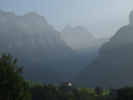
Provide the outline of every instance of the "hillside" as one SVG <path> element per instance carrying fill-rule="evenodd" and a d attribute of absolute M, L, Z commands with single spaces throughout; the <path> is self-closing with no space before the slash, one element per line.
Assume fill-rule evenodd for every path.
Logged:
<path fill-rule="evenodd" d="M 29 87 L 32 87 L 36 85 L 42 85 L 43 87 L 44 84 L 37 83 L 35 82 L 28 81 L 24 80 L 28 83 Z"/>
<path fill-rule="evenodd" d="M 100 46 L 104 43 L 108 42 L 110 40 L 107 38 L 103 38 L 95 39 L 95 38 L 90 32 L 89 33 L 85 27 L 78 26 L 74 27 L 74 28 L 69 25 L 67 25 L 62 31 L 61 35 L 61 39 L 65 41 L 68 46 L 69 46 L 76 52 L 86 60 L 88 62 L 85 64 L 88 64 L 92 62 L 98 55 L 98 53 Z"/>
<path fill-rule="evenodd" d="M 84 66 L 84 60 L 75 52 L 63 41 L 60 38 L 60 33 L 55 30 L 53 26 L 49 25 L 45 18 L 41 16 L 34 12 L 30 12 L 22 16 L 18 16 L 14 14 L 16 13 L 10 12 L 5 12 L 1 10 L 0 11 L 0 44 L 1 50 L 0 48 L 0 53 L 10 53 L 14 58 L 17 57 L 18 59 L 18 65 L 20 66 L 24 66 L 24 72 L 23 76 L 25 80 L 37 82 L 45 84 L 53 83 L 54 85 L 58 85 L 63 81 L 68 81 L 72 79 L 75 76 L 83 69 L 82 66 Z"/>
<path fill-rule="evenodd" d="M 42 85 L 43 87 L 44 84 L 37 83 L 35 82 L 28 81 L 24 80 L 28 83 L 29 87 L 32 87 L 36 85 Z M 95 89 L 87 88 L 88 92 L 91 93 L 95 93 Z M 109 95 L 110 91 L 109 93 L 109 90 L 103 90 L 103 95 Z M 85 88 L 83 87 L 77 87 L 75 88 L 79 91 L 81 91 L 81 89 Z M 58 90 L 58 87 L 57 88 Z M 97 94 L 96 93 L 96 95 L 97 95 Z"/>
<path fill-rule="evenodd" d="M 96 86 L 100 86 L 105 89 L 108 89 L 110 86 L 114 88 L 118 88 L 122 87 L 126 85 L 133 86 L 133 79 L 132 81 L 133 71 L 133 37 L 133 11 L 132 11 L 129 16 L 130 24 L 125 26 L 124 26 L 117 31 L 114 36 L 110 38 L 110 41 L 102 45 L 99 51 L 99 54 L 97 58 L 89 65 L 76 77 L 72 80 L 73 83 L 78 85 L 79 86 L 85 86 L 91 88 L 95 88 Z"/>

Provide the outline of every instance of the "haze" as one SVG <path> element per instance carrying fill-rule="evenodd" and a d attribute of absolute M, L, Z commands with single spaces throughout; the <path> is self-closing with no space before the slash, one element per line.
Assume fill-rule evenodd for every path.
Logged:
<path fill-rule="evenodd" d="M 7 12 L 13 12 L 17 15 L 21 15 L 21 16 L 29 12 L 35 12 L 42 16 L 44 16 L 50 25 L 54 26 L 55 30 L 62 32 L 62 29 L 67 25 L 71 25 L 72 27 L 79 26 L 86 27 L 87 30 L 92 33 L 92 35 L 96 38 L 105 37 L 109 38 L 113 36 L 118 29 L 124 25 L 130 24 L 129 23 L 128 16 L 130 12 L 133 8 L 132 3 L 133 5 L 133 0 L 87 0 L 38 0 L 18 0 L 20 1 L 14 0 L 10 0 L 12 1 L 6 0 L 0 0 L 0 9 L 1 9 Z"/>

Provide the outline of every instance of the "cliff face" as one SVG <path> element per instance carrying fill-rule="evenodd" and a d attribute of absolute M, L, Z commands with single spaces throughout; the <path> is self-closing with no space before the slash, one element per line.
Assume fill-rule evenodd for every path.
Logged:
<path fill-rule="evenodd" d="M 0 53 L 9 53 L 14 56 L 12 57 L 17 57 L 19 66 L 25 66 L 23 75 L 26 80 L 44 83 L 51 83 L 51 82 L 55 85 L 59 85 L 62 80 L 67 81 L 71 79 L 80 72 L 81 69 L 83 69 L 82 67 L 84 64 L 84 62 L 80 62 L 80 58 L 77 53 L 72 50 L 65 42 L 60 39 L 60 33 L 56 31 L 53 27 L 54 26 L 49 25 L 44 17 L 37 14 L 33 12 L 27 13 L 26 15 L 22 16 L 17 16 L 13 13 L 9 12 L 5 12 L 1 10 L 0 11 L 0 44 L 1 50 L 0 48 Z M 56 80 L 60 80 L 61 81 L 56 81 Z M 76 71 L 74 70 L 77 69 Z"/>
<path fill-rule="evenodd" d="M 109 39 L 107 38 L 103 38 L 95 39 L 93 35 L 89 32 L 88 32 L 86 28 L 79 26 L 74 27 L 74 28 L 68 25 L 62 30 L 61 37 L 61 39 L 65 41 L 68 46 L 69 46 L 76 52 L 81 56 L 85 58 L 84 59 L 89 63 L 86 64 L 88 64 L 94 60 L 98 55 L 98 53 L 100 46 L 104 43 L 109 41 Z"/>
<path fill-rule="evenodd" d="M 48 60 L 46 61 L 54 60 L 51 54 L 51 56 L 50 56 L 51 50 L 56 52 L 57 51 L 63 49 L 68 49 L 68 52 L 73 52 L 65 43 L 65 42 L 60 39 L 60 33 L 54 30 L 54 28 L 48 24 L 44 17 L 40 16 L 37 14 L 33 12 L 27 14 L 23 16 L 17 16 L 13 13 L 8 13 L 1 11 L 0 12 L 0 35 L 1 35 L 0 39 L 0 43 L 2 47 L 2 48 L 0 51 L 1 52 L 7 52 L 11 53 L 17 57 L 20 58 L 18 55 L 19 54 L 23 57 L 27 56 L 25 59 L 20 59 L 23 60 L 28 59 L 28 61 L 37 61 L 41 63 L 43 59 Z M 29 54 L 31 56 L 28 56 Z M 22 54 L 23 52 L 23 56 Z M 47 57 L 48 55 L 49 57 Z"/>
<path fill-rule="evenodd" d="M 132 86 L 133 80 L 132 81 L 133 71 L 133 60 L 132 62 L 133 56 L 133 17 L 133 11 L 132 11 L 129 16 L 130 20 L 130 24 L 119 29 L 112 38 L 111 37 L 109 42 L 102 45 L 99 51 L 99 54 L 97 58 L 76 77 L 74 78 L 72 82 L 75 84 L 77 83 L 78 86 L 85 86 L 91 88 L 95 88 L 96 86 L 100 86 L 105 89 L 108 89 L 109 87 L 118 88 L 128 85 Z"/>
<path fill-rule="evenodd" d="M 0 28 L 1 38 L 2 42 L 4 39 L 5 41 L 8 46 L 7 46 L 9 50 L 13 48 L 14 47 L 20 47 L 27 46 L 32 48 L 37 49 L 37 46 L 44 47 L 41 49 L 46 49 L 47 47 L 52 48 L 54 47 L 54 43 L 55 44 L 60 46 L 65 45 L 65 42 L 61 41 L 59 32 L 56 32 L 52 26 L 48 24 L 44 17 L 40 16 L 37 14 L 33 12 L 27 14 L 23 16 L 17 16 L 13 13 L 0 11 Z M 6 38 L 8 39 L 5 39 Z"/>
<path fill-rule="evenodd" d="M 67 45 L 68 45 L 72 48 L 78 52 L 79 51 L 82 49 L 86 48 L 86 45 L 88 48 L 89 44 L 91 44 L 90 41 L 94 41 L 94 39 L 93 35 L 89 32 L 88 33 L 87 29 L 80 26 L 77 26 L 73 28 L 71 26 L 67 25 L 62 31 L 61 35 L 61 39 L 66 41 Z"/>

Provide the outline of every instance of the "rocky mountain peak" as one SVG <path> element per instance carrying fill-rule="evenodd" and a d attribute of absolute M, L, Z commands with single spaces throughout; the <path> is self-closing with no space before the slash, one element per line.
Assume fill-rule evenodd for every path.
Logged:
<path fill-rule="evenodd" d="M 71 36 L 71 38 L 76 36 L 76 37 L 81 39 L 82 38 L 86 38 L 86 37 L 87 35 L 87 37 L 88 38 L 93 39 L 94 39 L 93 35 L 89 32 L 88 33 L 87 29 L 81 26 L 78 26 L 72 27 L 69 25 L 68 25 L 62 30 L 62 34 L 61 34 L 63 39 L 66 38 L 68 37 L 68 34 L 70 39 Z M 88 40 L 89 39 L 84 39 L 84 40 Z M 77 40 L 79 41 L 78 38 Z M 85 37 L 84 35 L 85 35 L 86 35 Z M 66 36 L 67 36 L 67 37 L 66 37 Z"/>
<path fill-rule="evenodd" d="M 39 15 L 35 12 L 30 12 L 22 16 L 22 18 L 28 21 L 34 21 L 34 22 L 38 20 L 38 21 L 42 21 L 43 23 L 47 23 L 48 24 L 45 18 L 45 17 Z"/>
<path fill-rule="evenodd" d="M 66 25 L 64 29 L 69 28 L 73 28 L 69 25 Z"/>
<path fill-rule="evenodd" d="M 39 15 L 36 13 L 32 12 L 28 13 L 23 16 L 17 16 L 14 14 L 14 16 L 11 16 L 13 13 L 8 12 L 0 11 L 0 44 L 1 50 L 0 48 L 0 53 L 9 53 L 14 56 L 12 57 L 16 57 L 19 59 L 18 63 L 23 65 L 25 66 L 25 71 L 26 71 L 23 77 L 27 80 L 37 82 L 41 82 L 44 84 L 48 83 L 57 84 L 55 85 L 60 84 L 60 80 L 59 82 L 58 79 L 69 81 L 70 80 L 75 76 L 83 69 L 82 66 L 86 66 L 83 60 L 81 62 L 80 59 L 81 59 L 78 54 L 71 49 L 65 42 L 60 39 L 60 33 L 54 30 L 53 26 L 49 25 L 44 17 Z M 55 71 L 56 75 L 54 73 Z M 47 69 L 48 66 L 48 71 Z"/>
<path fill-rule="evenodd" d="M 50 25 L 48 23 L 45 18 L 46 17 L 41 16 L 34 12 L 30 12 L 28 13 L 23 16 L 22 17 L 23 20 L 26 21 L 27 25 L 32 27 L 29 28 L 33 27 L 32 28 L 32 29 L 37 29 L 38 32 L 40 29 L 42 31 L 47 30 L 48 31 L 55 31 L 55 29 Z M 35 31 L 37 31 L 35 30 L 33 30 Z M 46 28 L 47 28 L 48 29 L 46 29 Z"/>
<path fill-rule="evenodd" d="M 72 81 L 73 83 L 74 84 L 79 83 L 78 86 L 85 86 L 90 88 L 94 88 L 99 85 L 100 86 L 103 88 L 108 89 L 110 86 L 116 88 L 120 88 L 125 86 L 126 85 L 132 86 L 133 80 L 132 81 L 133 71 L 133 49 L 133 11 L 131 11 L 131 13 L 129 15 L 130 24 L 122 27 L 116 32 L 114 36 L 110 38 L 110 41 L 104 44 L 103 44 L 99 50 L 99 56 L 90 64 Z M 89 80 L 88 82 L 85 80 Z M 83 83 L 80 83 L 81 82 Z"/>
<path fill-rule="evenodd" d="M 105 38 L 99 39 L 95 39 L 93 35 L 89 32 L 88 32 L 86 28 L 81 26 L 72 27 L 69 25 L 67 25 L 63 30 L 61 34 L 61 39 L 65 41 L 68 46 L 69 46 L 76 52 L 84 58 L 87 62 L 87 64 L 94 60 L 97 56 L 98 55 L 99 47 L 104 43 L 108 41 L 109 40 Z"/>
<path fill-rule="evenodd" d="M 4 11 L 0 9 L 0 16 L 3 12 L 4 14 Z"/>
<path fill-rule="evenodd" d="M 71 31 L 73 29 L 70 25 L 66 25 L 64 29 L 62 31 L 63 33 L 67 31 Z"/>
<path fill-rule="evenodd" d="M 120 46 L 118 47 L 128 45 L 133 43 L 133 37 L 132 39 L 133 35 L 133 32 L 132 34 L 133 30 L 133 11 L 131 11 L 129 15 L 130 24 L 128 25 L 126 25 L 120 28 L 115 34 L 115 35 L 110 38 L 110 42 L 103 45 L 100 50 L 101 51 L 106 48 L 107 49 L 108 47 L 108 51 L 110 47 L 110 49 L 113 48 L 118 48 L 116 47 Z"/>
<path fill-rule="evenodd" d="M 15 15 L 15 13 L 13 12 L 6 12 L 6 13 L 2 10 L 0 8 L 0 15 Z"/>
<path fill-rule="evenodd" d="M 86 33 L 86 34 L 90 35 L 90 39 L 91 38 L 93 37 L 94 38 L 91 33 L 87 31 L 88 30 L 84 27 L 80 26 L 71 27 L 70 25 L 66 25 L 66 26 L 62 31 L 62 33 L 67 33 L 67 35 L 70 34 L 71 34 L 71 32 L 76 34 L 74 35 L 79 35 L 79 33 L 82 34 L 80 33 L 84 34 Z M 69 32 L 70 33 L 68 33 L 68 32 Z"/>
<path fill-rule="evenodd" d="M 35 12 L 30 12 L 26 14 L 23 16 L 32 17 L 30 16 L 35 16 L 39 17 L 39 15 Z"/>
<path fill-rule="evenodd" d="M 73 27 L 76 29 L 82 29 L 87 30 L 85 27 L 79 26 Z"/>
<path fill-rule="evenodd" d="M 130 24 L 133 24 L 133 10 L 132 10 L 129 15 L 129 18 Z"/>
<path fill-rule="evenodd" d="M 14 14 L 16 13 L 12 12 L 5 12 L 1 10 L 0 11 L 0 24 L 4 24 L 8 29 L 8 31 L 12 32 L 10 31 L 15 30 L 12 28 L 19 27 L 19 29 L 28 30 L 33 31 L 29 33 L 33 33 L 31 34 L 36 33 L 38 33 L 38 31 L 41 33 L 43 33 L 55 31 L 54 27 L 48 24 L 48 23 L 45 18 L 46 17 L 41 16 L 34 12 L 30 12 L 22 16 L 18 16 Z"/>

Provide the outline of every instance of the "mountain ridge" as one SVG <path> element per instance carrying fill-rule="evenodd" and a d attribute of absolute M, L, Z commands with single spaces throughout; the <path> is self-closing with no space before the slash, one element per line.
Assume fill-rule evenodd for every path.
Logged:
<path fill-rule="evenodd" d="M 133 38 L 132 40 L 133 34 L 133 26 L 132 22 L 133 18 L 133 11 L 131 11 L 130 15 L 129 13 L 130 24 L 125 26 L 124 26 L 117 31 L 114 36 L 110 38 L 110 41 L 102 45 L 100 48 L 98 57 L 89 65 L 76 77 L 72 80 L 73 84 L 78 83 L 77 85 L 80 86 L 84 86 L 92 88 L 95 88 L 96 86 L 100 86 L 105 89 L 107 89 L 110 87 L 116 88 L 120 88 L 126 85 L 128 85 L 132 86 L 133 80 L 132 81 L 133 72 L 132 74 L 133 69 L 133 65 L 132 61 L 133 57 L 131 54 L 133 53 Z M 89 81 L 86 81 L 87 80 Z"/>
<path fill-rule="evenodd" d="M 2 48 L 0 49 L 0 53 L 9 53 L 14 56 L 12 57 L 17 57 L 18 59 L 18 65 L 21 66 L 25 66 L 23 75 L 26 80 L 42 83 L 47 83 L 45 84 L 51 83 L 57 86 L 64 80 L 64 81 L 68 81 L 78 74 L 84 65 L 83 59 L 81 63 L 80 59 L 81 59 L 78 54 L 71 49 L 65 42 L 60 39 L 60 33 L 53 28 L 53 26 L 49 25 L 44 17 L 37 14 L 33 12 L 26 14 L 23 16 L 17 16 L 13 13 L 7 12 L 5 12 L 1 10 L 0 13 L 0 45 Z M 75 68 L 77 69 L 75 72 Z M 58 80 L 60 81 L 55 81 Z"/>
<path fill-rule="evenodd" d="M 61 35 L 61 39 L 65 41 L 68 46 L 69 46 L 76 52 L 81 56 L 85 58 L 87 60 L 88 64 L 92 62 L 98 55 L 98 52 L 100 47 L 103 43 L 108 42 L 108 38 L 103 38 L 95 39 L 95 38 L 90 32 L 89 33 L 85 27 L 79 26 L 72 27 L 69 25 L 67 25 L 62 31 Z"/>

